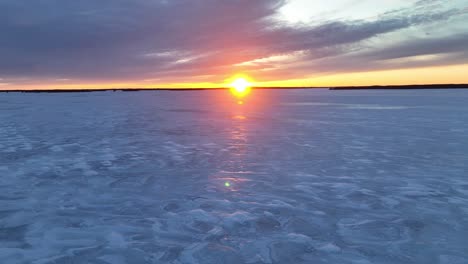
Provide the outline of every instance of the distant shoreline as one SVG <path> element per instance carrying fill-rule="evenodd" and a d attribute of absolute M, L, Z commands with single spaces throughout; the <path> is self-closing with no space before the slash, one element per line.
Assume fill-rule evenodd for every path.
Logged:
<path fill-rule="evenodd" d="M 254 89 L 263 89 L 267 90 L 269 89 L 273 90 L 282 89 L 286 90 L 291 89 L 326 89 L 338 91 L 343 90 L 410 90 L 433 89 L 468 89 L 468 84 L 430 84 L 428 85 L 388 85 L 360 86 L 348 86 L 326 87 L 254 87 Z M 189 91 L 212 90 L 225 90 L 230 88 L 107 88 L 105 89 L 43 89 L 23 90 L 19 89 L 5 90 L 0 89 L 0 93 L 58 93 L 99 92 L 111 91 L 116 92 L 127 92 L 150 91 Z"/>
<path fill-rule="evenodd" d="M 370 89 L 377 90 L 411 90 L 416 89 L 414 90 L 423 89 L 468 89 L 468 84 L 431 84 L 427 85 L 388 85 L 380 86 L 382 85 L 368 86 L 351 86 L 331 87 L 328 89 L 332 90 L 372 90 Z"/>

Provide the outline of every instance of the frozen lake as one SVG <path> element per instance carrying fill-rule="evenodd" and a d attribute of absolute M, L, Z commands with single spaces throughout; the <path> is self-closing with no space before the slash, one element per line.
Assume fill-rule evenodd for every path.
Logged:
<path fill-rule="evenodd" d="M 342 263 L 365 264 L 417 263 L 468 264 L 468 90 L 362 91 L 296 90 L 254 91 L 241 105 L 226 91 L 171 92 L 167 91 L 74 93 L 66 94 L 0 94 L 0 263 L 66 264 L 70 263 L 111 264 L 169 263 L 178 264 Z"/>

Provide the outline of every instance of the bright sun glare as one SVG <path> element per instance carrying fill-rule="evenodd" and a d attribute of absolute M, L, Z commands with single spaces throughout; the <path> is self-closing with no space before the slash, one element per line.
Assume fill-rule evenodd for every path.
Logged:
<path fill-rule="evenodd" d="M 235 96 L 242 97 L 246 96 L 249 92 L 250 93 L 251 88 L 251 84 L 247 79 L 243 78 L 236 78 L 231 84 L 231 91 Z"/>

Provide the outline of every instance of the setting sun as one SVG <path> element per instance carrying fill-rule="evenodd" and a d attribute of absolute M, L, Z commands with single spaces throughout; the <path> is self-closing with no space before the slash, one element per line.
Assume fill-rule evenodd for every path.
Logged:
<path fill-rule="evenodd" d="M 243 97 L 250 93 L 252 84 L 245 78 L 237 78 L 230 84 L 231 88 L 231 92 L 238 97 Z"/>

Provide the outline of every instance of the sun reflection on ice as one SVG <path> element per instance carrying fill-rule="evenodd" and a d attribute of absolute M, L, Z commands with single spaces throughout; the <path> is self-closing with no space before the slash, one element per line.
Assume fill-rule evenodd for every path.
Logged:
<path fill-rule="evenodd" d="M 245 176 L 250 173 L 247 168 L 248 162 L 248 157 L 247 157 L 249 145 L 248 130 L 247 124 L 248 118 L 245 114 L 246 110 L 242 104 L 238 104 L 233 105 L 230 125 L 226 131 L 226 146 L 228 151 L 227 153 L 228 157 L 222 165 L 221 164 L 220 170 L 216 175 L 216 180 L 219 185 L 217 186 L 228 192 L 238 192 L 242 189 L 242 185 L 249 181 Z"/>
<path fill-rule="evenodd" d="M 225 135 L 225 147 L 227 156 L 224 160 L 223 164 L 219 164 L 219 171 L 213 175 L 216 188 L 220 191 L 234 194 L 241 192 L 246 183 L 253 181 L 249 177 L 253 172 L 249 170 L 251 163 L 248 156 L 252 143 L 249 137 L 251 135 L 249 132 L 249 114 L 252 110 L 254 106 L 258 104 L 253 97 L 247 100 L 251 95 L 252 89 L 252 84 L 249 78 L 243 75 L 239 75 L 225 82 L 229 84 L 229 93 L 224 94 L 223 102 L 227 103 L 222 105 L 230 114 L 230 122 L 226 122 L 226 126 L 223 135 Z M 231 98 L 231 104 L 224 100 Z"/>

